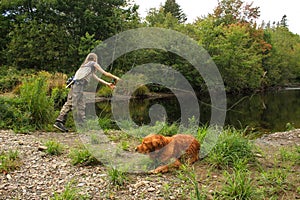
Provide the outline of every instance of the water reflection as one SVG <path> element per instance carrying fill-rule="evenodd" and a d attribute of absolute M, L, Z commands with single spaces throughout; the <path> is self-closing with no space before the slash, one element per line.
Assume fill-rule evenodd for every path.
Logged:
<path fill-rule="evenodd" d="M 285 131 L 287 128 L 287 124 L 291 124 L 294 128 L 300 128 L 300 90 L 282 90 L 282 91 L 263 93 L 265 94 L 257 94 L 246 96 L 227 96 L 227 111 L 225 125 L 229 125 L 240 129 L 246 127 L 263 132 Z M 144 124 L 148 124 L 152 121 L 149 116 L 149 109 L 154 105 L 158 104 L 164 107 L 166 112 L 166 120 L 170 123 L 176 122 L 180 123 L 181 112 L 179 104 L 176 97 L 166 97 L 168 98 L 146 99 L 130 99 L 129 107 L 131 118 L 134 122 L 140 125 Z M 210 101 L 208 97 L 202 97 L 199 98 L 200 112 L 200 122 L 203 124 L 209 124 L 211 113 Z M 112 117 L 110 102 L 106 101 L 107 102 L 100 102 L 96 104 L 96 112 L 99 117 Z"/>

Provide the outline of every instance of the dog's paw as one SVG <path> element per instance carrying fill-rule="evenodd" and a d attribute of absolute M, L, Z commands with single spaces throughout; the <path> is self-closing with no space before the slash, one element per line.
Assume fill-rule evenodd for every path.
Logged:
<path fill-rule="evenodd" d="M 149 172 L 153 174 L 164 173 L 168 172 L 168 166 L 159 166 L 161 167 L 157 167 L 156 169 L 149 171 Z"/>
<path fill-rule="evenodd" d="M 158 173 L 154 170 L 151 170 L 147 172 L 150 174 L 156 174 Z"/>

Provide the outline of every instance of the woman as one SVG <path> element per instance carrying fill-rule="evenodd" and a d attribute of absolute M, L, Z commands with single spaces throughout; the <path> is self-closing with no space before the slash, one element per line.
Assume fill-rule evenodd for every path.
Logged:
<path fill-rule="evenodd" d="M 88 55 L 83 63 L 76 73 L 74 82 L 71 86 L 68 96 L 67 100 L 63 106 L 58 117 L 57 118 L 55 123 L 53 126 L 63 132 L 67 132 L 69 130 L 65 126 L 65 121 L 66 123 L 68 113 L 73 109 L 74 119 L 79 125 L 83 125 L 85 118 L 85 103 L 83 93 L 85 87 L 90 81 L 92 77 L 102 84 L 106 85 L 112 89 L 116 88 L 113 83 L 109 83 L 104 80 L 99 78 L 94 72 L 98 71 L 104 75 L 113 79 L 116 81 L 120 80 L 118 77 L 102 69 L 98 63 L 98 56 L 94 53 L 87 54 Z M 77 73 L 79 76 L 76 77 Z"/>

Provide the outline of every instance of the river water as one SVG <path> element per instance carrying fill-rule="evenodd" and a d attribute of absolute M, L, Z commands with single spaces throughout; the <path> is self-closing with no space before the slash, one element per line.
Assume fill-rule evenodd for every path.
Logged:
<path fill-rule="evenodd" d="M 262 133 L 268 133 L 280 131 L 285 131 L 292 128 L 300 128 L 300 89 L 285 89 L 287 90 L 271 91 L 263 93 L 259 93 L 246 96 L 238 95 L 227 95 L 227 109 L 226 113 L 225 126 L 232 126 L 238 129 L 246 129 L 256 131 Z M 180 122 L 181 111 L 180 110 L 180 106 L 176 97 L 172 95 L 171 97 L 142 99 L 131 99 L 128 106 L 129 108 L 131 120 L 140 125 L 143 124 L 149 124 L 151 120 L 149 116 L 149 109 L 154 105 L 161 105 L 166 110 L 166 118 L 169 123 Z M 209 97 L 201 97 L 199 101 L 200 111 L 200 118 L 201 124 L 209 124 L 211 116 L 211 109 Z M 96 104 L 96 112 L 99 117 L 106 117 L 113 118 L 112 116 L 111 105 L 109 101 L 104 101 Z"/>

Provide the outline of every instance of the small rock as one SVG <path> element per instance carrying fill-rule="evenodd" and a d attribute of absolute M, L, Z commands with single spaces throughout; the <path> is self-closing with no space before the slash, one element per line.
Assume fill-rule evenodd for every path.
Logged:
<path fill-rule="evenodd" d="M 261 154 L 257 153 L 254 155 L 259 158 L 263 158 L 263 156 Z"/>
<path fill-rule="evenodd" d="M 150 182 L 148 181 L 141 181 L 139 182 L 135 184 L 134 183 L 134 188 L 136 188 L 136 189 L 144 185 L 146 185 Z"/>
<path fill-rule="evenodd" d="M 66 167 L 67 165 L 67 163 L 63 163 L 62 162 L 61 167 Z"/>
<path fill-rule="evenodd" d="M 153 187 L 151 187 L 146 190 L 149 192 L 154 192 L 156 189 Z"/>
<path fill-rule="evenodd" d="M 45 146 L 40 146 L 39 145 L 38 150 L 41 151 L 47 150 L 47 147 Z"/>
<path fill-rule="evenodd" d="M 78 187 L 82 187 L 86 184 L 82 182 L 77 185 Z"/>
<path fill-rule="evenodd" d="M 12 178 L 10 174 L 7 174 L 6 177 L 8 180 L 11 180 Z"/>

